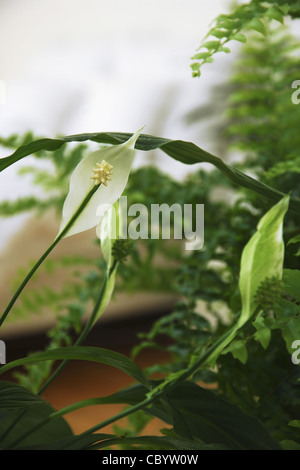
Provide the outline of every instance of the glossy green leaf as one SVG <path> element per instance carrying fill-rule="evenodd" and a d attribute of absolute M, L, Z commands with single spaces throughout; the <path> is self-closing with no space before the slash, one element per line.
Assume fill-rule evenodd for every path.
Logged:
<path fill-rule="evenodd" d="M 27 408 L 34 406 L 40 405 L 43 401 L 41 398 L 35 395 L 25 388 L 19 386 L 14 383 L 1 380 L 0 383 L 0 409 L 11 411 L 21 410 Z"/>
<path fill-rule="evenodd" d="M 237 185 L 250 189 L 271 200 L 277 202 L 285 195 L 271 187 L 260 182 L 224 163 L 221 159 L 198 147 L 194 143 L 177 140 L 172 140 L 141 134 L 136 143 L 135 148 L 139 150 L 147 151 L 159 148 L 172 158 L 186 164 L 192 164 L 204 162 L 210 163 L 220 170 L 224 175 Z M 72 136 L 68 136 L 60 139 L 42 139 L 31 143 L 21 147 L 10 156 L 0 159 L 0 172 L 15 162 L 40 150 L 55 150 L 66 143 L 75 141 L 80 142 L 88 140 L 105 143 L 114 144 L 118 144 L 126 142 L 132 135 L 123 133 L 95 133 L 91 134 L 81 134 Z M 290 209 L 299 212 L 300 208 L 300 200 L 296 198 L 291 198 L 290 205 Z"/>
<path fill-rule="evenodd" d="M 127 404 L 134 405 L 144 400 L 147 388 L 141 385 L 134 385 L 131 387 L 127 388 L 108 396 L 91 398 L 81 401 L 79 401 L 60 410 L 55 412 L 51 415 L 51 419 L 57 419 L 57 417 L 63 416 L 76 410 L 91 406 L 105 405 L 110 404 Z"/>
<path fill-rule="evenodd" d="M 248 27 L 264 35 L 266 35 L 266 30 L 264 25 L 262 21 L 257 18 L 254 18 L 248 23 Z"/>
<path fill-rule="evenodd" d="M 284 217 L 288 209 L 289 201 L 289 197 L 285 196 L 279 203 L 274 206 L 263 216 L 258 225 L 257 230 L 245 247 L 242 254 L 239 285 L 242 301 L 242 312 L 238 323 L 241 328 L 251 317 L 259 305 L 256 298 L 256 293 L 259 286 L 268 278 L 274 277 L 278 279 L 282 278 L 283 263 L 284 255 L 284 244 L 282 236 Z"/>
<path fill-rule="evenodd" d="M 298 305 L 298 316 L 294 318 L 292 318 L 287 321 L 282 328 L 282 335 L 286 343 L 287 349 L 291 355 L 295 351 L 293 347 L 292 347 L 294 342 L 300 340 L 300 320 L 299 322 L 300 314 L 300 308 Z"/>
<path fill-rule="evenodd" d="M 288 241 L 287 245 L 293 244 L 300 243 L 300 234 L 292 238 Z"/>
<path fill-rule="evenodd" d="M 274 7 L 272 7 L 268 9 L 265 15 L 272 19 L 273 19 L 283 24 L 284 21 L 283 16 L 280 11 L 276 8 Z"/>
<path fill-rule="evenodd" d="M 193 437 L 203 439 L 204 442 L 213 442 L 223 444 L 233 449 L 247 449 L 251 450 L 268 449 L 274 449 L 278 448 L 277 443 L 269 436 L 267 432 L 256 418 L 247 415 L 234 405 L 224 400 L 212 391 L 206 390 L 190 382 L 185 382 L 177 387 L 168 394 L 168 399 L 173 405 L 182 415 Z"/>
<path fill-rule="evenodd" d="M 300 444 L 294 441 L 290 440 L 285 440 L 280 442 L 281 445 L 283 450 L 300 450 Z"/>
<path fill-rule="evenodd" d="M 299 428 L 300 430 L 300 420 L 294 420 L 288 423 L 288 425 L 292 427 Z"/>
<path fill-rule="evenodd" d="M 247 37 L 243 34 L 241 33 L 237 33 L 230 36 L 231 41 L 232 40 L 234 40 L 244 43 L 248 42 L 247 41 Z"/>
<path fill-rule="evenodd" d="M 0 382 L 1 398 L 3 398 L 3 402 L 0 409 L 0 448 L 5 449 L 15 443 L 21 436 L 24 437 L 15 447 L 31 446 L 49 443 L 58 439 L 65 439 L 73 436 L 72 432 L 68 424 L 61 417 L 54 421 L 49 421 L 33 433 L 30 433 L 37 425 L 45 420 L 54 410 L 50 405 L 40 398 L 17 384 L 6 382 Z M 7 395 L 10 394 L 10 399 Z"/>
<path fill-rule="evenodd" d="M 218 49 L 220 45 L 220 41 L 207 41 L 200 46 L 203 47 L 204 47 L 208 49 L 209 50 L 214 49 Z"/>
<path fill-rule="evenodd" d="M 284 269 L 283 274 L 283 283 L 285 292 L 289 295 L 293 297 L 298 302 L 300 302 L 300 271 L 295 269 Z"/>
<path fill-rule="evenodd" d="M 282 236 L 284 217 L 288 209 L 289 201 L 289 196 L 285 196 L 281 201 L 270 209 L 260 220 L 256 231 L 245 247 L 242 253 L 241 261 L 239 285 L 242 303 L 242 309 L 241 314 L 237 322 L 227 333 L 224 340 L 219 340 L 219 343 L 210 357 L 209 361 L 211 365 L 214 365 L 219 355 L 224 349 L 235 337 L 240 328 L 244 326 L 251 318 L 259 306 L 256 297 L 258 287 L 268 278 L 276 277 L 282 279 L 284 252 L 284 244 Z M 245 361 L 245 351 L 242 351 L 242 357 Z"/>
<path fill-rule="evenodd" d="M 171 404 L 184 421 L 184 429 L 177 425 L 177 434 L 186 439 L 187 427 L 191 439 L 195 440 L 199 439 L 205 443 L 214 443 L 224 445 L 232 449 L 278 449 L 277 443 L 269 436 L 267 432 L 257 419 L 247 415 L 236 406 L 226 401 L 210 390 L 206 390 L 191 382 L 182 382 L 166 394 L 167 402 Z M 106 398 L 107 403 L 127 403 L 133 405 L 143 401 L 148 390 L 141 385 L 137 385 Z M 148 408 L 147 412 L 174 426 L 175 422 L 173 413 L 165 403 L 158 401 Z"/>
<path fill-rule="evenodd" d="M 255 322 L 253 322 L 254 327 L 256 328 L 255 339 L 261 344 L 264 349 L 267 349 L 269 345 L 271 338 L 271 332 L 270 328 L 267 327 L 263 318 L 262 317 L 258 317 Z"/>
<path fill-rule="evenodd" d="M 228 352 L 232 353 L 232 354 L 234 358 L 239 360 L 242 364 L 246 364 L 248 357 L 247 347 L 246 346 L 243 341 L 237 340 L 239 341 L 233 341 L 230 345 L 224 352 L 224 353 L 228 353 Z"/>
<path fill-rule="evenodd" d="M 140 382 L 146 384 L 148 383 L 141 369 L 130 359 L 123 355 L 113 351 L 105 349 L 92 347 L 73 347 L 68 347 L 53 349 L 39 353 L 36 353 L 21 359 L 13 361 L 1 367 L 0 374 L 2 374 L 9 370 L 22 365 L 50 360 L 81 360 L 95 362 L 111 366 L 118 369 Z"/>
<path fill-rule="evenodd" d="M 27 408 L 39 405 L 42 403 L 42 399 L 32 393 L 28 390 L 22 387 L 18 386 L 14 383 L 4 381 L 0 381 L 0 409 L 11 411 L 21 410 Z"/>

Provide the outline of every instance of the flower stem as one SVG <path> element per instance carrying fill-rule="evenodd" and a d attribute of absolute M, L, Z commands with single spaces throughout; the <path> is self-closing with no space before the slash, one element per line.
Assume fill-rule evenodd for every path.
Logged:
<path fill-rule="evenodd" d="M 105 294 L 106 288 L 110 277 L 113 273 L 116 268 L 118 263 L 114 262 L 112 266 L 106 276 L 101 287 L 100 293 L 91 315 L 79 337 L 73 346 L 79 346 L 85 340 L 93 325 L 100 307 L 102 299 Z M 12 443 L 11 443 L 7 449 L 11 449 L 16 446 L 26 438 L 31 435 L 49 422 L 49 416 L 42 421 L 38 423 L 31 429 L 22 435 L 16 440 Z M 62 371 L 66 367 L 70 360 L 64 360 L 56 370 L 49 378 L 36 395 L 41 395 Z M 27 411 L 26 409 L 17 419 L 12 426 L 13 427 L 18 421 Z"/>
<path fill-rule="evenodd" d="M 50 246 L 39 259 L 31 270 L 27 275 L 16 291 L 0 319 L 0 326 L 2 325 L 16 301 L 23 290 L 38 268 L 51 252 L 54 248 L 59 242 L 67 233 L 73 224 L 79 216 L 86 206 L 96 191 L 100 187 L 95 185 L 90 191 L 85 198 L 79 207 L 63 230 L 59 234 L 54 241 Z"/>

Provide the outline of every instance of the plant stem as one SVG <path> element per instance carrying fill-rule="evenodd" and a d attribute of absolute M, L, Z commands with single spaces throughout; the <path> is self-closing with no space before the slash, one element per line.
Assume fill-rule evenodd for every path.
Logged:
<path fill-rule="evenodd" d="M 59 234 L 54 241 L 50 246 L 39 259 L 20 285 L 8 305 L 0 319 L 0 326 L 2 325 L 16 301 L 23 290 L 38 268 L 51 252 L 54 248 L 59 242 L 67 233 L 73 224 L 79 216 L 90 200 L 100 185 L 95 185 L 90 191 L 85 198 L 79 207 L 63 230 Z"/>
<path fill-rule="evenodd" d="M 77 436 L 75 438 L 72 442 L 72 444 L 77 441 L 86 436 L 90 435 L 99 430 L 123 418 L 128 416 L 133 413 L 142 409 L 149 405 L 158 399 L 160 397 L 156 396 L 154 397 L 148 398 L 137 404 L 128 409 L 124 410 L 118 414 L 96 425 Z M 69 444 L 60 449 L 59 449 L 60 450 L 66 450 Z"/>
<path fill-rule="evenodd" d="M 100 307 L 102 300 L 106 290 L 110 276 L 112 276 L 118 264 L 117 261 L 114 261 L 105 278 L 101 287 L 100 293 L 91 315 L 79 337 L 75 342 L 74 346 L 79 346 L 85 340 L 93 325 Z M 30 435 L 32 434 L 49 422 L 49 417 L 44 419 L 44 420 L 22 435 L 9 446 L 9 449 L 13 448 L 21 442 Z M 53 374 L 49 378 L 36 395 L 41 395 L 62 371 L 66 367 L 70 360 L 64 360 Z M 54 416 L 55 418 L 59 416 Z"/>
<path fill-rule="evenodd" d="M 143 401 L 120 413 L 90 428 L 76 437 L 75 440 L 76 441 L 101 429 L 135 412 L 148 406 L 159 399 L 161 399 L 164 393 L 168 390 L 168 391 L 175 386 L 180 382 L 186 379 L 202 365 L 206 362 L 214 351 L 219 347 L 222 342 L 226 340 L 228 336 L 232 333 L 233 328 L 232 328 L 226 332 L 220 340 L 215 343 L 196 363 L 188 368 L 185 373 L 181 375 L 178 379 L 166 384 L 166 386 L 161 388 L 161 386 L 157 387 L 157 391 L 153 390 L 149 396 Z M 52 420 L 62 415 L 63 409 L 54 414 Z M 71 443 L 74 444 L 74 439 Z M 67 445 L 64 449 L 65 449 L 69 446 Z"/>
<path fill-rule="evenodd" d="M 202 357 L 188 368 L 183 374 L 171 381 L 167 381 L 151 391 L 143 401 L 96 425 L 90 428 L 76 437 L 72 442 L 72 445 L 77 441 L 84 437 L 93 433 L 131 414 L 148 406 L 154 402 L 162 398 L 165 393 L 181 382 L 188 378 L 205 363 L 216 350 L 235 330 L 236 326 L 234 325 L 208 350 L 204 353 Z M 70 411 L 70 407 L 67 407 L 54 413 L 35 426 L 28 432 L 19 438 L 9 446 L 10 449 L 14 447 L 29 435 L 36 431 L 46 424 L 52 419 L 57 419 Z M 110 275 L 113 272 L 113 268 L 110 269 Z M 62 449 L 65 449 L 70 445 L 68 444 Z"/>

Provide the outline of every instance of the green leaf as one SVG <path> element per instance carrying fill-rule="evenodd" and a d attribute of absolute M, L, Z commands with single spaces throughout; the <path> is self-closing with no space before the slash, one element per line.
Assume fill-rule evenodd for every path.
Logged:
<path fill-rule="evenodd" d="M 208 50 L 215 49 L 219 48 L 220 44 L 220 41 L 208 41 L 204 43 L 200 46 L 203 47 L 204 47 L 208 49 Z"/>
<path fill-rule="evenodd" d="M 168 399 L 181 414 L 194 438 L 198 438 L 208 443 L 220 443 L 234 449 L 247 449 L 251 450 L 266 449 L 278 449 L 277 443 L 269 436 L 267 432 L 256 418 L 247 415 L 234 405 L 224 400 L 212 391 L 206 390 L 190 382 L 184 382 L 168 393 Z"/>
<path fill-rule="evenodd" d="M 226 33 L 224 30 L 220 30 L 215 28 L 213 29 L 209 32 L 210 37 L 211 36 L 213 36 L 218 38 L 221 39 L 225 36 L 226 36 L 227 31 Z"/>
<path fill-rule="evenodd" d="M 260 329 L 255 333 L 255 339 L 261 344 L 264 349 L 267 349 L 270 343 L 271 339 L 271 331 L 268 327 Z"/>
<path fill-rule="evenodd" d="M 264 35 L 265 37 L 266 33 L 266 30 L 264 25 L 262 21 L 257 18 L 253 18 L 248 24 L 247 26 L 252 29 Z"/>
<path fill-rule="evenodd" d="M 98 397 L 92 398 L 77 402 L 62 409 L 53 413 L 51 416 L 51 419 L 57 419 L 57 417 L 63 416 L 67 414 L 76 410 L 91 406 L 105 405 L 110 404 L 128 404 L 133 405 L 143 401 L 145 397 L 146 393 L 148 389 L 142 385 L 133 385 L 133 386 L 122 390 L 116 393 L 103 397 Z"/>
<path fill-rule="evenodd" d="M 247 415 L 236 406 L 224 400 L 214 392 L 206 390 L 191 382 L 185 382 L 177 385 L 170 391 L 166 394 L 167 399 L 180 414 L 191 435 L 194 440 L 199 439 L 206 443 L 213 443 L 225 445 L 231 449 L 247 449 L 251 450 L 258 449 L 278 449 L 277 443 L 270 437 L 265 429 L 257 419 Z M 147 412 L 170 424 L 174 425 L 174 417 L 168 408 L 161 402 L 157 402 L 152 407 L 147 409 Z M 137 386 L 133 388 L 133 395 L 137 395 L 138 400 L 142 402 L 142 397 L 137 394 L 139 389 L 141 394 L 146 393 L 145 387 Z M 128 398 L 130 399 L 130 389 L 127 389 Z M 177 428 L 177 432 L 181 435 L 181 431 Z M 134 404 L 132 399 L 129 403 Z"/>
<path fill-rule="evenodd" d="M 169 408 L 171 416 L 172 416 L 173 424 L 174 429 L 175 433 L 187 439 L 192 440 L 192 434 L 187 423 L 184 418 L 182 414 L 178 409 L 173 406 L 171 402 L 167 400 L 167 404 Z"/>
<path fill-rule="evenodd" d="M 5 168 L 27 156 L 33 154 L 42 150 L 53 151 L 58 150 L 65 142 L 64 140 L 56 139 L 40 139 L 27 144 L 20 147 L 10 156 L 0 159 L 0 171 L 4 170 Z"/>
<path fill-rule="evenodd" d="M 300 430 L 300 420 L 293 420 L 287 424 L 292 427 L 299 428 Z"/>
<path fill-rule="evenodd" d="M 210 57 L 211 53 L 209 52 L 199 52 L 201 53 L 196 53 L 192 58 L 192 60 L 197 60 L 206 59 Z"/>
<path fill-rule="evenodd" d="M 221 159 L 209 153 L 192 143 L 179 140 L 172 140 L 141 134 L 136 143 L 135 148 L 139 150 L 147 151 L 159 148 L 168 155 L 176 160 L 186 164 L 192 164 L 204 162 L 212 164 L 234 183 L 243 187 L 250 189 L 263 196 L 275 202 L 279 201 L 284 195 L 283 193 L 246 175 L 230 166 L 225 164 Z M 78 141 L 80 142 L 88 140 L 105 143 L 116 144 L 122 143 L 128 140 L 133 134 L 117 133 L 94 133 L 92 134 L 82 134 L 64 137 L 61 140 L 55 139 L 52 149 L 51 143 L 52 139 L 42 139 L 31 143 L 21 147 L 10 156 L 0 159 L 0 172 L 15 162 L 39 150 L 54 150 L 58 147 L 68 142 Z M 297 198 L 291 198 L 290 203 L 290 209 L 299 213 L 300 207 L 300 200 Z"/>
<path fill-rule="evenodd" d="M 68 142 L 77 142 L 90 141 L 114 145 L 126 142 L 133 134 L 117 133 L 87 133 L 85 134 L 72 135 L 55 139 L 40 139 L 20 147 L 10 156 L 0 159 L 0 171 L 2 171 L 14 163 L 29 155 L 34 154 L 43 150 L 50 151 L 54 151 L 58 149 Z M 150 150 L 157 148 L 156 144 L 153 145 L 152 139 L 148 136 L 139 136 L 139 148 L 143 150 Z M 161 145 L 169 140 L 167 139 L 157 138 Z"/>
<path fill-rule="evenodd" d="M 5 409 L 9 411 L 14 411 L 39 405 L 44 401 L 41 398 L 33 394 L 28 390 L 13 383 L 4 381 L 0 381 L 0 409 Z"/>
<path fill-rule="evenodd" d="M 229 53 L 231 52 L 229 48 L 227 47 L 221 46 L 223 47 L 219 47 L 218 50 L 218 52 L 222 52 Z"/>
<path fill-rule="evenodd" d="M 300 234 L 292 238 L 288 241 L 287 245 L 293 244 L 300 243 Z"/>
<path fill-rule="evenodd" d="M 239 360 L 242 364 L 246 364 L 248 357 L 247 347 L 245 345 L 243 341 L 237 340 L 239 341 L 233 341 L 228 348 L 227 347 L 225 351 L 222 352 L 225 354 L 229 352 L 231 352 L 234 358 Z"/>
<path fill-rule="evenodd" d="M 283 277 L 284 289 L 288 295 L 294 297 L 297 302 L 300 302 L 300 272 L 299 270 L 291 269 L 284 269 L 283 273 Z"/>
<path fill-rule="evenodd" d="M 286 343 L 287 349 L 290 354 L 291 354 L 295 351 L 292 347 L 292 346 L 294 342 L 300 339 L 300 323 L 299 319 L 300 313 L 300 307 L 298 310 L 298 315 L 297 317 L 290 320 L 283 326 L 282 331 L 282 335 Z"/>
<path fill-rule="evenodd" d="M 208 58 L 204 59 L 203 63 L 212 63 L 214 61 L 212 57 L 206 57 Z"/>
<path fill-rule="evenodd" d="M 300 444 L 295 442 L 296 441 L 288 440 L 284 440 L 280 442 L 280 444 L 283 450 L 300 450 Z"/>
<path fill-rule="evenodd" d="M 262 346 L 265 349 L 267 349 L 271 339 L 271 330 L 265 325 L 265 321 L 262 317 L 258 317 L 253 324 L 256 329 L 255 338 Z"/>
<path fill-rule="evenodd" d="M 273 7 L 270 7 L 264 15 L 279 22 L 282 24 L 284 23 L 284 19 L 282 14 L 281 13 L 277 8 Z"/>
<path fill-rule="evenodd" d="M 243 34 L 239 32 L 239 33 L 234 34 L 230 36 L 230 37 L 231 40 L 235 40 L 240 42 L 245 43 L 247 42 L 247 37 Z"/>
<path fill-rule="evenodd" d="M 213 443 L 226 446 L 233 449 L 278 449 L 277 443 L 269 436 L 267 432 L 256 418 L 247 415 L 236 406 L 226 401 L 210 390 L 206 390 L 191 382 L 184 382 L 177 385 L 164 396 L 162 401 L 157 401 L 144 411 L 176 427 L 177 434 L 187 442 L 200 440 L 207 444 Z M 135 385 L 110 396 L 87 400 L 81 403 L 81 407 L 101 404 L 124 403 L 135 405 L 143 401 L 148 391 L 143 385 Z M 53 414 L 53 417 L 73 411 L 79 408 L 79 403 Z M 173 407 L 166 406 L 164 399 Z M 190 438 L 186 438 L 187 428 Z M 181 423 L 178 425 L 179 414 Z M 178 413 L 174 417 L 174 410 Z"/>
<path fill-rule="evenodd" d="M 73 435 L 69 426 L 61 417 L 55 421 L 49 421 L 33 433 L 29 433 L 37 424 L 42 422 L 55 411 L 50 405 L 40 398 L 19 385 L 0 381 L 1 399 L 3 398 L 3 403 L 1 403 L 0 416 L 0 448 L 4 449 L 11 446 L 17 440 L 22 436 L 26 436 L 16 447 L 32 446 L 51 442 L 58 439 L 64 439 L 69 438 Z"/>
<path fill-rule="evenodd" d="M 279 203 L 274 206 L 263 216 L 258 225 L 257 230 L 245 247 L 242 254 L 239 285 L 242 301 L 242 312 L 239 321 L 239 327 L 243 326 L 251 317 L 258 306 L 256 298 L 256 293 L 259 286 L 268 278 L 276 277 L 281 280 L 282 274 L 284 251 L 284 243 L 282 238 L 283 224 L 284 217 L 288 209 L 289 201 L 289 197 L 285 196 Z"/>
<path fill-rule="evenodd" d="M 190 66 L 193 72 L 193 76 L 199 76 L 201 75 L 200 70 L 200 63 L 196 62 L 194 64 L 193 62 Z"/>
<path fill-rule="evenodd" d="M 289 196 L 285 196 L 281 201 L 270 209 L 260 220 L 256 231 L 247 244 L 242 252 L 240 274 L 239 285 L 242 302 L 242 309 L 241 314 L 237 322 L 226 334 L 224 339 L 220 339 L 209 359 L 210 364 L 214 366 L 219 355 L 224 349 L 235 337 L 239 329 L 245 325 L 255 312 L 259 305 L 256 298 L 257 289 L 266 279 L 274 276 L 280 279 L 282 278 L 284 251 L 284 245 L 282 237 L 283 225 L 283 219 L 288 209 L 289 201 Z M 245 351 L 241 355 L 245 360 Z"/>
<path fill-rule="evenodd" d="M 96 362 L 114 367 L 120 370 L 139 382 L 144 384 L 148 384 L 148 382 L 140 368 L 130 359 L 123 355 L 113 351 L 105 349 L 92 347 L 81 347 L 83 346 L 74 347 L 70 346 L 70 347 L 59 348 L 46 351 L 39 353 L 33 354 L 29 356 L 6 364 L 0 370 L 0 375 L 11 369 L 22 365 L 50 360 L 80 360 Z"/>

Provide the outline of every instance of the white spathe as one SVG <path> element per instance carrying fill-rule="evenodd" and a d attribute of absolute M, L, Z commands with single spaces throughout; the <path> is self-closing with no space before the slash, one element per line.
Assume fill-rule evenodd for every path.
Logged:
<path fill-rule="evenodd" d="M 142 129 L 140 129 L 127 141 L 122 144 L 116 145 L 91 153 L 80 162 L 76 167 L 71 177 L 69 191 L 63 207 L 62 220 L 59 233 L 61 233 L 78 209 L 94 185 L 94 181 L 90 177 L 94 175 L 92 171 L 96 168 L 96 164 L 104 160 L 113 167 L 112 172 L 111 179 L 106 186 L 101 184 L 86 206 L 65 235 L 65 237 L 85 231 L 98 225 L 103 216 L 99 210 L 99 206 L 106 205 L 107 207 L 114 204 L 121 196 L 127 183 L 131 168 L 134 156 L 134 145 L 140 134 Z"/>

